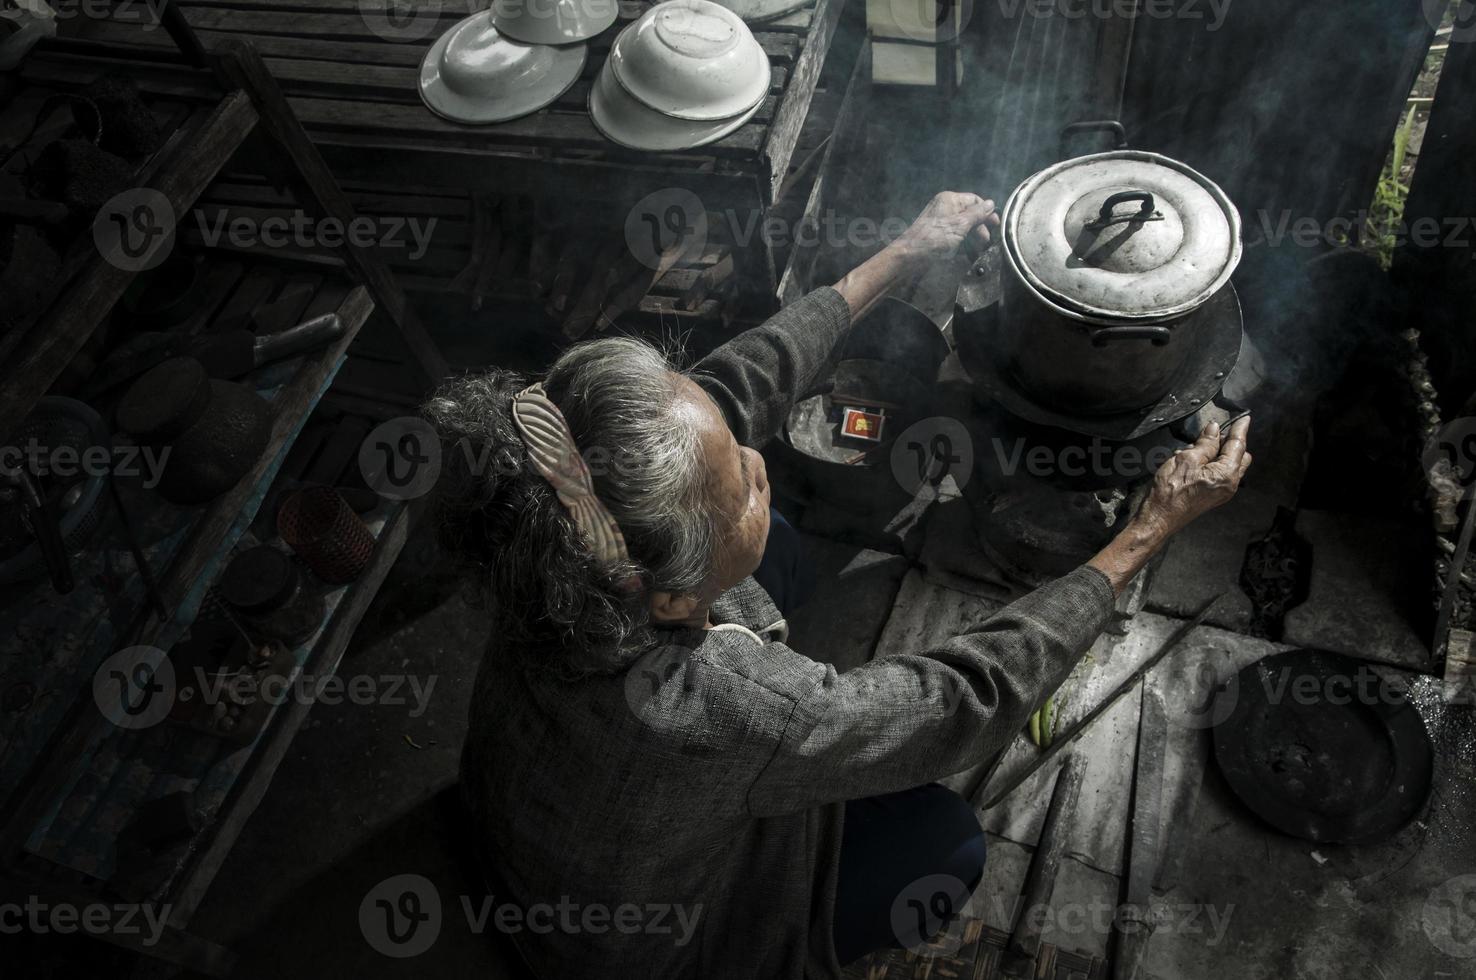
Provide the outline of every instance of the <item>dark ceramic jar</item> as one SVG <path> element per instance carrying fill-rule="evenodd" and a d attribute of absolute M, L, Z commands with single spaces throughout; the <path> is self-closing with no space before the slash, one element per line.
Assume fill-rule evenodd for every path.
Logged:
<path fill-rule="evenodd" d="M 230 382 L 211 379 L 200 362 L 187 356 L 166 360 L 140 377 L 126 392 L 116 409 L 118 427 L 143 445 L 168 452 L 157 489 L 166 500 L 183 505 L 203 504 L 229 490 L 258 462 L 269 440 L 272 418 L 271 406 L 251 388 Z"/>
<path fill-rule="evenodd" d="M 237 554 L 223 573 L 218 586 L 222 598 L 248 627 L 263 638 L 277 640 L 289 647 L 296 647 L 311 638 L 322 623 L 326 609 L 323 596 L 308 585 L 291 556 L 271 546 L 257 546 Z"/>

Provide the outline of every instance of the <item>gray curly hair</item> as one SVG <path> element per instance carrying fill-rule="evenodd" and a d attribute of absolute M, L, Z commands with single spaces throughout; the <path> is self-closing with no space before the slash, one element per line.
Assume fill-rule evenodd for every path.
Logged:
<path fill-rule="evenodd" d="M 666 354 L 642 340 L 621 337 L 597 340 L 568 348 L 553 364 L 543 382 L 548 395 L 561 410 L 592 473 L 597 494 L 620 524 L 631 563 L 614 568 L 596 562 L 548 483 L 531 466 L 511 418 L 511 398 L 531 381 L 513 372 L 494 369 L 457 378 L 439 389 L 422 410 L 441 436 L 444 462 L 436 497 L 443 545 L 474 569 L 487 597 L 497 634 L 515 652 L 538 653 L 542 663 L 572 677 L 618 670 L 640 653 L 649 637 L 648 593 L 699 594 L 712 574 L 716 536 L 696 431 L 674 411 L 679 374 Z M 563 650 L 558 663 L 547 663 L 550 646 Z M 633 574 L 642 588 L 620 587 Z"/>

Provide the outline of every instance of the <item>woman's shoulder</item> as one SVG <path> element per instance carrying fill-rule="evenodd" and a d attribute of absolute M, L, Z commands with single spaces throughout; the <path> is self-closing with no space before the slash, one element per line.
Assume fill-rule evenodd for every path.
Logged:
<path fill-rule="evenodd" d="M 834 670 L 805 656 L 775 637 L 774 627 L 762 633 L 736 623 L 722 623 L 706 630 L 687 630 L 671 636 L 647 652 L 631 666 L 631 671 L 647 679 L 656 676 L 677 680 L 690 691 L 702 695 L 747 698 L 754 701 L 771 699 L 791 703 L 807 698 Z M 782 632 L 783 620 L 776 625 Z"/>

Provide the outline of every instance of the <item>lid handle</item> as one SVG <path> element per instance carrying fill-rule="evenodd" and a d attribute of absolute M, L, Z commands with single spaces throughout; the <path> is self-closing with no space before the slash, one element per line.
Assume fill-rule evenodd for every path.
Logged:
<path fill-rule="evenodd" d="M 1156 200 L 1149 191 L 1126 191 L 1113 194 L 1105 200 L 1096 220 L 1083 227 L 1095 231 L 1100 230 L 1112 224 L 1126 221 L 1136 223 L 1163 219 L 1156 209 Z M 1142 202 L 1137 214 L 1120 217 L 1114 215 L 1117 206 L 1132 201 Z"/>

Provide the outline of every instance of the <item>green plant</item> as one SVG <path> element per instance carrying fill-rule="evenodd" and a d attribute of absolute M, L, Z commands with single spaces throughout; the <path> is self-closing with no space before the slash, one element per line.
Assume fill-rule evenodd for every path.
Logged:
<path fill-rule="evenodd" d="M 1416 117 L 1417 107 L 1411 106 L 1403 123 L 1395 133 L 1393 149 L 1387 166 L 1378 183 L 1370 216 L 1370 228 L 1373 240 L 1367 244 L 1374 250 L 1383 268 L 1389 269 L 1398 239 L 1397 231 L 1402 220 L 1410 187 L 1401 180 Z"/>

